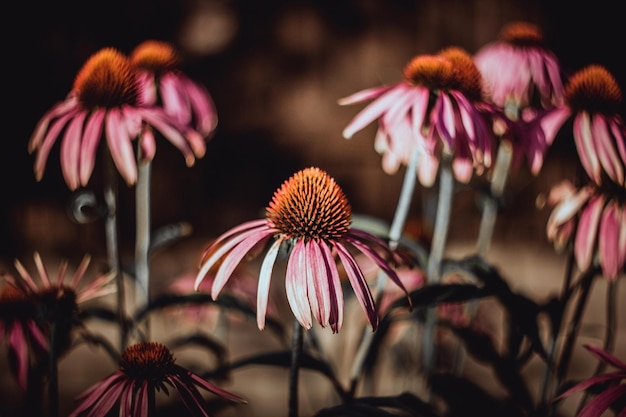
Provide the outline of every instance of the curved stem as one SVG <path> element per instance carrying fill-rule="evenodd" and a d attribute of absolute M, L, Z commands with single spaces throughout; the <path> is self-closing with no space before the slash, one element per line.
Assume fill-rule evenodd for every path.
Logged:
<path fill-rule="evenodd" d="M 483 209 L 479 231 L 477 242 L 477 254 L 482 257 L 486 257 L 488 251 L 492 240 L 498 209 L 498 202 L 502 195 L 505 187 L 512 159 L 513 151 L 511 143 L 507 140 L 503 139 L 499 146 L 494 170 L 491 182 L 491 194 L 486 198 Z"/>
<path fill-rule="evenodd" d="M 141 308 L 148 305 L 150 296 L 149 295 L 149 262 L 148 258 L 150 241 L 150 226 L 151 222 L 150 209 L 150 185 L 151 165 L 151 161 L 142 161 L 142 157 L 139 149 L 138 156 L 138 176 L 135 193 L 136 203 L 136 232 L 135 255 L 135 302 L 136 308 Z M 150 340 L 150 330 L 148 316 L 145 317 L 143 328 L 146 340 Z"/>
<path fill-rule="evenodd" d="M 299 371 L 300 357 L 301 357 L 303 341 L 303 328 L 297 320 L 294 320 L 292 340 L 292 349 L 291 364 L 289 376 L 289 390 L 288 417 L 298 417 L 298 393 Z"/>
<path fill-rule="evenodd" d="M 108 261 L 110 270 L 115 272 L 115 279 L 117 290 L 117 304 L 120 332 L 120 351 L 125 351 L 127 340 L 127 331 L 125 307 L 125 290 L 123 276 L 120 265 L 117 222 L 117 173 L 113 161 L 109 152 L 106 152 L 105 173 L 104 198 L 107 210 L 105 225 L 106 242 Z"/>
<path fill-rule="evenodd" d="M 449 159 L 442 159 L 442 163 L 439 176 L 439 194 L 437 204 L 437 209 L 432 242 L 427 265 L 427 283 L 432 284 L 439 283 L 441 276 L 440 268 L 447 239 L 447 235 L 449 227 L 454 186 L 454 179 Z M 423 365 L 426 378 L 430 377 L 435 367 L 434 331 L 436 324 L 436 310 L 433 308 L 428 308 L 426 312 L 426 319 L 423 337 Z"/>
<path fill-rule="evenodd" d="M 416 146 L 412 153 L 405 171 L 402 187 L 392 223 L 389 230 L 389 245 L 392 249 L 396 249 L 403 232 L 413 196 L 416 182 L 416 177 L 417 167 L 419 159 L 420 149 Z M 357 350 L 351 371 L 351 386 L 353 393 L 358 379 L 362 374 L 362 370 L 366 356 L 373 338 L 373 333 L 366 327 L 363 332 L 362 338 Z M 388 279 L 384 272 L 379 271 L 377 278 L 375 291 L 376 303 L 378 305 L 383 294 L 385 285 Z"/>

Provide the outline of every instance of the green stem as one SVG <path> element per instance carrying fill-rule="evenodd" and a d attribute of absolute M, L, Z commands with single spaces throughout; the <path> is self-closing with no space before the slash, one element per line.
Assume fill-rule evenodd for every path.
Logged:
<path fill-rule="evenodd" d="M 150 296 L 149 295 L 150 286 L 149 285 L 149 264 L 150 226 L 151 222 L 150 209 L 150 187 L 151 165 L 151 161 L 142 161 L 142 157 L 139 149 L 138 154 L 138 176 L 135 193 L 136 201 L 136 233 L 135 256 L 135 298 L 136 308 L 141 308 L 148 305 Z M 148 316 L 145 317 L 143 329 L 146 340 L 150 340 L 150 329 Z"/>
<path fill-rule="evenodd" d="M 390 247 L 395 250 L 402 235 L 415 189 L 417 167 L 419 159 L 420 149 L 416 146 L 412 153 L 405 171 L 405 174 L 397 206 L 395 211 L 393 220 L 388 233 Z M 356 382 L 362 374 L 363 365 L 373 338 L 373 332 L 366 326 L 363 332 L 362 338 L 357 350 L 351 371 L 351 386 L 353 390 L 356 388 Z M 384 272 L 378 271 L 375 293 L 376 299 L 376 304 L 379 304 L 383 294 L 385 285 L 388 279 Z"/>
<path fill-rule="evenodd" d="M 289 388 L 288 411 L 288 417 L 298 417 L 298 391 L 299 373 L 300 359 L 302 351 L 303 341 L 303 328 L 297 320 L 294 320 L 292 340 L 292 349 L 291 364 L 289 376 Z"/>
<path fill-rule="evenodd" d="M 442 158 L 439 176 L 439 192 L 433 237 L 427 265 L 427 284 L 435 284 L 439 282 L 441 277 L 441 273 L 440 268 L 446 244 L 450 220 L 452 202 L 454 187 L 454 178 L 451 167 L 451 161 L 447 158 Z M 426 320 L 424 328 L 423 341 L 423 365 L 426 378 L 431 376 L 435 368 L 435 360 L 434 331 L 437 319 L 435 308 L 428 308 L 426 312 Z"/>
<path fill-rule="evenodd" d="M 117 288 L 117 304 L 120 332 L 120 351 L 124 351 L 127 343 L 127 331 L 125 307 L 125 291 L 123 275 L 121 270 L 119 252 L 117 214 L 117 172 L 110 154 L 106 152 L 105 173 L 104 198 L 107 210 L 105 225 L 106 243 L 109 267 L 111 271 L 115 271 L 115 280 Z"/>

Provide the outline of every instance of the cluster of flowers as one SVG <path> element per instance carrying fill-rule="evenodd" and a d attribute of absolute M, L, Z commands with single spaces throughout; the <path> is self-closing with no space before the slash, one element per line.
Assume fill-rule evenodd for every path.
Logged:
<path fill-rule="evenodd" d="M 348 139 L 374 121 L 378 122 L 374 148 L 381 154 L 383 171 L 394 174 L 403 165 L 410 166 L 423 186 L 432 187 L 440 170 L 450 167 L 457 181 L 468 184 L 474 176 L 490 177 L 500 148 L 511 148 L 514 169 L 519 169 L 525 159 L 532 174 L 540 172 L 547 150 L 570 119 L 582 172 L 580 184 L 560 184 L 549 196 L 554 208 L 547 225 L 547 235 L 560 250 L 572 242 L 580 271 L 599 266 L 607 279 L 614 280 L 623 273 L 626 260 L 626 131 L 618 110 L 623 96 L 612 74 L 597 64 L 576 71 L 565 83 L 556 57 L 543 46 L 541 32 L 533 25 L 518 22 L 504 28 L 500 41 L 487 45 L 473 56 L 459 47 L 444 48 L 436 54 L 415 56 L 403 70 L 404 79 L 398 83 L 364 90 L 339 100 L 340 106 L 371 101 L 346 127 L 342 135 Z M 386 240 L 353 226 L 350 203 L 336 181 L 318 167 L 307 167 L 287 179 L 273 195 L 263 219 L 246 222 L 217 237 L 202 255 L 194 286 L 197 291 L 205 279 L 212 280 L 210 295 L 216 300 L 246 255 L 263 253 L 256 292 L 257 328 L 265 328 L 271 277 L 280 253 L 287 253 L 285 284 L 287 301 L 296 320 L 307 330 L 316 323 L 337 333 L 342 329 L 344 304 L 339 262 L 372 329 L 376 330 L 380 316 L 361 261 L 355 251 L 376 265 L 405 297 L 424 280 L 404 282 L 397 270 L 405 261 Z M 68 97 L 53 107 L 36 126 L 28 148 L 35 153 L 35 177 L 41 179 L 53 144 L 61 139 L 61 165 L 66 183 L 73 190 L 89 184 L 103 137 L 116 168 L 129 186 L 137 182 L 137 164 L 153 159 L 156 151 L 155 130 L 181 151 L 189 167 L 207 151 L 205 142 L 217 124 L 216 111 L 207 92 L 176 69 L 176 54 L 171 46 L 160 42 L 145 42 L 128 56 L 110 47 L 93 54 L 81 70 Z M 63 271 L 55 283 L 50 281 L 39 257 L 35 258 L 44 287 L 39 288 L 20 263 L 16 264 L 23 280 L 8 278 L 0 296 L 0 324 L 4 340 L 18 360 L 15 374 L 21 386 L 26 387 L 30 348 L 44 354 L 50 350 L 50 333 L 60 319 L 75 318 L 78 302 L 111 291 L 110 274 L 96 280 L 81 292 L 76 289 L 87 265 L 81 265 L 70 286 L 63 285 Z M 206 415 L 206 404 L 196 386 L 236 403 L 245 401 L 175 364 L 172 354 L 162 343 L 144 342 L 129 346 L 122 355 L 119 371 L 84 393 L 73 415 L 103 416 L 119 402 L 121 416 L 149 415 L 153 391 L 175 386 L 189 409 L 197 415 Z M 616 396 L 624 395 L 624 384 L 589 405 L 596 416 L 602 413 Z M 592 349 L 602 359 L 623 369 L 623 364 L 608 354 Z M 36 311 L 49 312 L 45 326 Z M 137 140 L 138 152 L 131 146 Z"/>

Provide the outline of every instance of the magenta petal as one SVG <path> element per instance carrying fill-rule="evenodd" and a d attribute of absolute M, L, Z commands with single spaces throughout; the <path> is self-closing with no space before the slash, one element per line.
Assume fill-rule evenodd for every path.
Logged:
<path fill-rule="evenodd" d="M 587 112 L 581 112 L 574 118 L 574 137 L 578 155 L 581 163 L 587 173 L 597 184 L 601 184 L 601 177 L 600 164 L 597 156 L 597 152 L 594 146 L 593 139 L 590 116 Z"/>
<path fill-rule="evenodd" d="M 177 80 L 177 76 L 170 72 L 163 75 L 160 80 L 160 91 L 165 112 L 173 117 L 176 121 L 182 125 L 190 125 L 192 119 L 192 115 L 190 109 L 190 104 L 181 93 L 181 87 Z"/>
<path fill-rule="evenodd" d="M 128 185 L 134 185 L 137 180 L 137 169 L 134 152 L 133 148 L 131 144 L 131 139 L 123 125 L 120 109 L 110 109 L 106 117 L 106 131 L 107 143 L 113 160 L 119 172 Z"/>
<path fill-rule="evenodd" d="M 614 402 L 626 395 L 626 384 L 620 384 L 620 385 L 609 387 L 588 402 L 578 415 L 578 417 L 600 417 L 603 413 Z"/>
<path fill-rule="evenodd" d="M 65 180 L 70 190 L 75 190 L 79 185 L 79 166 L 80 162 L 79 157 L 84 121 L 87 115 L 84 111 L 76 115 L 70 122 L 67 128 L 61 144 L 61 150 L 60 155 L 62 172 Z"/>
<path fill-rule="evenodd" d="M 620 222 L 621 218 L 618 218 L 617 204 L 614 200 L 607 204 L 604 210 L 600 221 L 598 239 L 598 251 L 600 263 L 602 267 L 603 273 L 609 280 L 614 280 L 617 276 L 620 267 L 618 253 L 618 243 L 620 232 L 620 227 L 625 227 Z"/>
<path fill-rule="evenodd" d="M 331 250 L 327 244 L 320 245 L 321 253 L 325 267 L 327 270 L 327 274 L 329 287 L 330 305 L 329 321 L 332 331 L 336 333 L 341 329 L 343 321 L 343 317 L 344 301 L 342 288 L 339 273 L 333 256 Z"/>
<path fill-rule="evenodd" d="M 210 392 L 216 395 L 234 402 L 245 403 L 247 401 L 238 396 L 220 388 L 215 385 L 210 383 L 194 373 L 190 372 L 189 376 L 193 381 L 196 384 Z"/>
<path fill-rule="evenodd" d="M 83 135 L 83 139 L 81 145 L 80 154 L 79 158 L 80 162 L 79 174 L 81 185 L 86 186 L 90 178 L 94 168 L 96 160 L 96 156 L 102 133 L 103 123 L 105 115 L 105 110 L 97 110 L 91 114 L 86 124 Z"/>
<path fill-rule="evenodd" d="M 325 262 L 325 259 L 322 254 L 321 247 L 326 245 L 325 241 L 310 240 L 305 246 L 307 265 L 308 283 L 308 295 L 310 304 L 316 319 L 320 325 L 324 327 L 328 325 L 330 316 L 331 304 L 328 273 Z"/>
<path fill-rule="evenodd" d="M 598 347 L 589 344 L 585 344 L 584 347 L 588 350 L 597 358 L 603 362 L 611 366 L 621 370 L 626 371 L 626 364 L 608 352 Z"/>
<path fill-rule="evenodd" d="M 624 174 L 623 161 L 621 161 L 616 149 L 614 139 L 610 133 L 604 116 L 600 114 L 594 114 L 592 127 L 594 146 L 597 152 L 598 158 L 604 170 L 612 181 L 621 185 L 624 181 Z"/>
<path fill-rule="evenodd" d="M 28 348 L 26 335 L 24 334 L 22 326 L 16 322 L 9 329 L 8 344 L 15 354 L 17 363 L 17 379 L 20 386 L 23 390 L 26 390 L 27 386 L 28 367 L 29 363 L 28 356 Z"/>
<path fill-rule="evenodd" d="M 68 122 L 72 118 L 79 112 L 75 111 L 72 111 L 55 120 L 37 148 L 37 153 L 34 166 L 35 175 L 37 180 L 41 179 L 43 175 L 48 157 L 51 150 L 56 141 Z"/>

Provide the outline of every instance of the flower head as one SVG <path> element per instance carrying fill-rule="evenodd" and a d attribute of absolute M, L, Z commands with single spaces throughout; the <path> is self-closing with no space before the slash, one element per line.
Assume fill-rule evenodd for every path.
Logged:
<path fill-rule="evenodd" d="M 573 237 L 575 257 L 579 268 L 584 271 L 593 265 L 599 264 L 605 277 L 613 281 L 623 271 L 626 260 L 626 190 L 622 190 L 621 195 L 617 195 L 603 192 L 592 184 L 577 190 L 571 183 L 565 181 L 552 189 L 548 200 L 554 207 L 547 223 L 547 235 L 549 240 L 553 241 L 557 250 L 562 249 Z"/>
<path fill-rule="evenodd" d="M 432 185 L 435 179 L 440 157 L 453 157 L 453 169 L 457 180 L 467 183 L 475 171 L 480 174 L 491 165 L 494 139 L 490 118 L 496 110 L 482 100 L 482 79 L 468 52 L 455 46 L 441 50 L 437 55 L 417 55 L 403 69 L 404 80 L 394 84 L 363 90 L 339 100 L 339 104 L 344 105 L 374 100 L 356 115 L 343 131 L 343 137 L 348 138 L 378 118 L 378 129 L 375 141 L 376 150 L 383 155 L 382 165 L 385 172 L 392 174 L 396 172 L 401 164 L 407 164 L 411 154 L 416 151 L 421 153 L 417 171 L 420 182 L 426 186 Z"/>
<path fill-rule="evenodd" d="M 80 416 L 99 417 L 106 417 L 115 404 L 119 403 L 119 417 L 148 417 L 150 409 L 149 398 L 159 391 L 169 392 L 167 386 L 174 388 L 178 391 L 185 405 L 193 415 L 202 416 L 208 416 L 207 403 L 198 389 L 199 387 L 221 397 L 234 402 L 246 402 L 239 397 L 221 389 L 188 370 L 176 364 L 174 356 L 165 345 L 154 342 L 143 342 L 129 346 L 123 353 L 119 365 L 119 369 L 81 394 L 76 399 L 82 403 L 70 414 L 70 417 Z"/>
<path fill-rule="evenodd" d="M 561 104 L 563 96 L 563 87 L 559 62 L 553 52 L 546 48 L 544 44 L 543 34 L 540 28 L 530 23 L 521 21 L 507 23 L 501 30 L 499 39 L 484 46 L 474 55 L 474 60 L 483 77 L 488 98 L 499 107 L 507 109 L 510 105 L 517 109 L 522 109 L 526 107 L 551 108 Z"/>
<path fill-rule="evenodd" d="M 8 281 L 0 289 L 0 340 L 6 344 L 11 360 L 8 362 L 14 364 L 11 370 L 16 378 L 20 387 L 26 389 L 28 381 L 28 372 L 31 361 L 41 357 L 48 349 L 47 339 L 38 325 L 36 316 L 37 301 L 21 288 Z"/>
<path fill-rule="evenodd" d="M 209 136 L 215 128 L 217 123 L 217 113 L 211 97 L 205 87 L 193 81 L 178 69 L 179 58 L 177 52 L 171 44 L 162 41 L 148 40 L 138 45 L 132 52 L 130 56 L 131 64 L 137 69 L 139 81 L 142 87 L 141 92 L 144 102 L 151 105 L 159 103 L 168 115 L 172 116 L 179 124 L 192 127 L 204 136 Z"/>
<path fill-rule="evenodd" d="M 598 384 L 606 384 L 606 388 L 587 403 L 582 409 L 578 415 L 580 417 L 600 417 L 612 404 L 618 400 L 626 398 L 626 382 L 626 364 L 614 356 L 602 349 L 591 345 L 583 345 L 594 357 L 615 369 L 615 371 L 601 374 L 587 379 L 580 382 L 563 393 L 556 398 L 558 400 Z M 617 416 L 622 416 L 626 410 L 622 410 Z"/>
<path fill-rule="evenodd" d="M 607 179 L 622 187 L 626 186 L 626 138 L 624 122 L 618 111 L 623 99 L 621 89 L 612 74 L 603 66 L 592 64 L 578 71 L 569 79 L 565 93 L 566 105 L 546 113 L 538 118 L 541 133 L 545 134 L 546 142 L 551 143 L 567 119 L 573 119 L 573 136 L 580 162 L 587 174 L 599 186 Z"/>
<path fill-rule="evenodd" d="M 35 301 L 35 313 L 40 321 L 46 336 L 51 325 L 54 324 L 57 334 L 56 339 L 58 344 L 57 349 L 61 354 L 69 346 L 71 331 L 78 322 L 79 304 L 111 293 L 115 291 L 115 287 L 111 285 L 114 275 L 110 273 L 100 275 L 84 286 L 80 286 L 92 258 L 86 255 L 75 271 L 69 283 L 65 282 L 68 266 L 68 261 L 62 261 L 59 267 L 56 279 L 51 279 L 47 269 L 38 253 L 34 253 L 34 261 L 39 277 L 39 283 L 35 281 L 24 265 L 19 260 L 15 260 L 15 266 L 19 274 L 19 278 L 8 276 L 7 280 L 15 286 L 22 289 L 27 295 Z"/>
<path fill-rule="evenodd" d="M 156 147 L 153 129 L 158 131 L 182 152 L 188 165 L 193 165 L 196 157 L 203 157 L 205 150 L 204 138 L 197 132 L 179 123 L 166 114 L 162 108 L 143 103 L 141 89 L 135 69 L 125 55 L 113 48 L 104 48 L 90 56 L 76 77 L 72 90 L 65 99 L 52 107 L 38 123 L 30 139 L 28 147 L 30 153 L 36 152 L 34 170 L 37 181 L 42 178 L 50 151 L 62 135 L 60 154 L 62 173 L 69 188 L 73 190 L 88 183 L 94 169 L 98 147 L 104 135 L 112 158 L 120 174 L 129 185 L 135 184 L 137 177 L 137 164 L 132 142 L 138 139 L 141 160 L 151 160 L 154 156 Z"/>
<path fill-rule="evenodd" d="M 266 211 L 266 218 L 245 223 L 230 230 L 218 237 L 201 260 L 201 267 L 195 283 L 196 290 L 213 266 L 221 260 L 210 293 L 216 298 L 243 257 L 274 239 L 261 265 L 257 294 L 257 323 L 260 330 L 264 328 L 272 270 L 281 248 L 289 251 L 285 282 L 288 302 L 296 318 L 305 329 L 312 326 L 312 314 L 321 326 L 330 326 L 333 332 L 338 332 L 342 326 L 344 301 L 336 257 L 341 261 L 359 302 L 374 329 L 378 323 L 374 301 L 362 271 L 349 248 L 353 247 L 370 258 L 400 287 L 404 287 L 387 259 L 393 258 L 393 253 L 387 244 L 379 238 L 368 233 L 351 227 L 351 207 L 343 191 L 327 173 L 314 166 L 293 174 L 275 193 Z"/>

